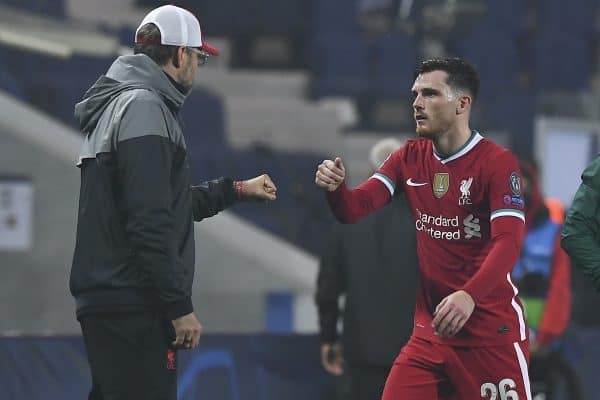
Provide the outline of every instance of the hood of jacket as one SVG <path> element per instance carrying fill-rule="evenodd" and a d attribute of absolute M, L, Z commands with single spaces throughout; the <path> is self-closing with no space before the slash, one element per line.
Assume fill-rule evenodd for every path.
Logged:
<path fill-rule="evenodd" d="M 79 123 L 80 130 L 85 133 L 93 132 L 103 112 L 110 102 L 125 91 L 135 89 L 145 89 L 155 92 L 172 108 L 179 110 L 187 96 L 177 89 L 164 72 L 154 61 L 144 54 L 119 56 L 110 67 L 106 74 L 101 76 L 84 95 L 83 100 L 75 105 L 75 117 Z"/>

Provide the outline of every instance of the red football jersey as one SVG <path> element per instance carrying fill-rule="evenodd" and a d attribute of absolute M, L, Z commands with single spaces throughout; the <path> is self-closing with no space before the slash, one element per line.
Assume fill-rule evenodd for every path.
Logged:
<path fill-rule="evenodd" d="M 411 140 L 388 158 L 370 179 L 351 192 L 344 188 L 329 194 L 330 205 L 339 219 L 353 221 L 349 216 L 361 216 L 386 203 L 396 191 L 404 192 L 413 213 L 417 237 L 417 249 L 420 265 L 420 285 L 414 321 L 414 335 L 429 340 L 453 345 L 478 346 L 518 342 L 527 338 L 523 309 L 517 295 L 517 290 L 510 280 L 510 273 L 518 256 L 524 228 L 524 203 L 521 192 L 521 177 L 517 160 L 511 152 L 486 139 L 474 131 L 468 142 L 453 154 L 443 157 L 435 153 L 432 141 L 423 139 Z M 431 326 L 433 312 L 443 298 L 460 289 L 471 293 L 476 303 L 474 312 L 459 333 L 454 338 L 438 338 Z M 489 255 L 495 241 L 508 239 L 509 247 L 497 247 L 494 255 Z M 492 224 L 505 230 L 492 238 Z"/>

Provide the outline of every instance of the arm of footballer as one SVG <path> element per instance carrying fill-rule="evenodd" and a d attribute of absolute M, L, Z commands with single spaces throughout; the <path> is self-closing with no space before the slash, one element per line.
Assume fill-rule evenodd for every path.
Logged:
<path fill-rule="evenodd" d="M 476 305 L 501 282 L 507 279 L 507 275 L 510 274 L 518 259 L 522 242 L 525 232 L 525 223 L 520 219 L 513 216 L 504 216 L 493 219 L 491 224 L 492 240 L 492 248 L 481 266 L 471 279 L 461 288 L 470 295 Z"/>
<path fill-rule="evenodd" d="M 391 195 L 388 189 L 383 183 L 376 179 L 371 178 L 362 183 L 353 190 L 349 190 L 343 182 L 334 192 L 325 192 L 330 208 L 337 219 L 342 223 L 346 224 L 353 223 L 368 215 L 387 204 L 391 199 Z"/>

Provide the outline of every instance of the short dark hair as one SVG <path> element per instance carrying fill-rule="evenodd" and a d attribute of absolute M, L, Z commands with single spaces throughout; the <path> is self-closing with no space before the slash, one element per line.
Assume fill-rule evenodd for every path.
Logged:
<path fill-rule="evenodd" d="M 441 58 L 439 59 L 432 59 L 424 61 L 415 69 L 414 77 L 415 79 L 421 74 L 440 70 L 445 71 L 448 75 L 447 81 L 448 85 L 455 89 L 466 90 L 473 96 L 474 101 L 478 94 L 480 83 L 479 75 L 475 67 L 466 61 L 460 58 Z"/>
<path fill-rule="evenodd" d="M 134 46 L 134 54 L 144 54 L 151 58 L 156 63 L 161 66 L 165 65 L 176 56 L 178 47 L 177 46 L 165 45 L 160 44 L 161 39 L 161 35 L 160 31 L 156 25 L 152 23 L 147 23 L 140 28 L 136 36 L 136 43 Z"/>

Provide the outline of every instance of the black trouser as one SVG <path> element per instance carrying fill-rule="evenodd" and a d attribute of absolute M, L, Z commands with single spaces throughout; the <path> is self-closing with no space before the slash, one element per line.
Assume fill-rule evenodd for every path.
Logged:
<path fill-rule="evenodd" d="M 584 396 L 582 388 L 577 374 L 564 358 L 560 352 L 556 351 L 552 351 L 547 353 L 530 356 L 530 366 L 529 370 L 531 383 L 532 395 L 534 396 L 544 394 L 544 398 L 550 400 L 558 398 L 563 398 L 562 393 L 568 400 L 583 400 Z"/>
<path fill-rule="evenodd" d="M 379 400 L 381 399 L 385 383 L 391 366 L 386 367 L 380 366 L 352 365 L 345 364 L 344 369 L 344 373 L 341 378 L 338 398 L 341 400 Z"/>
<path fill-rule="evenodd" d="M 173 338 L 172 326 L 161 315 L 148 311 L 85 315 L 80 318 L 83 335 L 92 376 L 92 387 L 89 400 L 177 400 L 177 391 L 176 352 L 170 349 L 169 345 Z"/>

